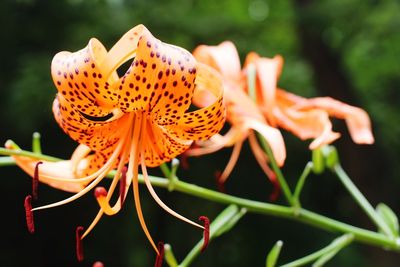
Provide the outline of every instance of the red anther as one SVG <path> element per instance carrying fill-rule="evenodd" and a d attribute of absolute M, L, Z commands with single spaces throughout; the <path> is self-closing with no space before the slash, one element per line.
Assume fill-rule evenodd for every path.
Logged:
<path fill-rule="evenodd" d="M 161 267 L 163 262 L 164 254 L 164 243 L 160 241 L 159 243 L 158 241 L 157 248 L 159 253 L 157 255 L 154 267 Z"/>
<path fill-rule="evenodd" d="M 277 200 L 280 194 L 281 190 L 280 185 L 277 179 L 275 173 L 273 177 L 269 177 L 271 182 L 273 186 L 273 190 L 269 197 L 269 200 L 273 202 Z"/>
<path fill-rule="evenodd" d="M 217 189 L 218 191 L 222 193 L 226 193 L 225 184 L 226 183 L 222 182 L 220 178 L 222 173 L 219 170 L 214 173 Z"/>
<path fill-rule="evenodd" d="M 125 199 L 126 183 L 126 178 L 127 168 L 128 167 L 124 166 L 121 171 L 121 177 L 119 183 L 120 187 L 119 191 L 120 195 L 121 206 L 123 204 Z"/>
<path fill-rule="evenodd" d="M 27 195 L 24 202 L 25 211 L 27 227 L 29 232 L 32 234 L 33 234 L 35 230 L 34 223 L 34 219 L 33 214 L 32 207 L 31 203 L 32 197 L 31 195 Z"/>
<path fill-rule="evenodd" d="M 188 157 L 186 153 L 185 152 L 183 153 L 179 156 L 180 164 L 184 170 L 188 170 L 189 168 Z"/>
<path fill-rule="evenodd" d="M 104 267 L 104 264 L 102 262 L 98 261 L 96 261 L 93 265 L 92 267 Z"/>
<path fill-rule="evenodd" d="M 103 197 L 107 196 L 107 190 L 103 187 L 96 187 L 94 191 L 94 195 L 97 199 L 98 198 L 102 196 L 105 196 Z"/>
<path fill-rule="evenodd" d="M 190 168 L 188 160 L 189 157 L 186 152 L 183 152 L 179 157 L 180 161 L 180 165 L 184 170 L 188 170 Z M 189 150 L 191 149 L 195 149 L 200 147 L 197 143 L 193 142 L 190 147 Z"/>
<path fill-rule="evenodd" d="M 79 262 L 83 261 L 84 257 L 83 248 L 82 236 L 84 229 L 84 227 L 80 226 L 79 225 L 76 229 L 76 253 L 77 259 Z"/>
<path fill-rule="evenodd" d="M 44 162 L 38 161 L 40 162 L 37 162 L 35 167 L 34 174 L 32 181 L 32 198 L 35 200 L 39 199 L 38 198 L 38 192 L 39 174 L 39 165 L 43 163 Z"/>
<path fill-rule="evenodd" d="M 204 240 L 202 248 L 201 247 L 201 252 L 204 252 L 207 247 L 209 242 L 210 228 L 210 221 L 208 217 L 204 216 L 200 216 L 199 219 L 199 220 L 203 222 L 204 226 L 203 236 Z"/>

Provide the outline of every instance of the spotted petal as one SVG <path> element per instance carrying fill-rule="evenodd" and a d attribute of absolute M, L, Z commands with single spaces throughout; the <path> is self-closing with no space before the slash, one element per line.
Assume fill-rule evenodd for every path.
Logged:
<path fill-rule="evenodd" d="M 53 113 L 57 122 L 64 131 L 74 140 L 89 147 L 94 150 L 100 150 L 114 145 L 120 137 L 120 131 L 115 130 L 126 127 L 127 117 L 125 116 L 115 120 L 102 122 L 91 121 L 87 119 L 78 111 L 74 108 L 73 104 L 65 100 L 65 99 L 62 95 L 58 95 L 53 102 Z"/>
<path fill-rule="evenodd" d="M 121 110 L 125 112 L 138 111 L 147 111 L 154 115 L 160 124 L 168 124 L 182 117 L 183 113 L 189 108 L 194 89 L 194 84 L 196 76 L 196 62 L 191 54 L 184 49 L 164 43 L 153 37 L 149 31 L 143 30 L 137 43 L 135 58 L 129 69 L 116 86 L 118 87 L 120 96 L 118 105 Z"/>
<path fill-rule="evenodd" d="M 110 114 L 117 103 L 117 95 L 114 89 L 110 87 L 110 83 L 116 79 L 116 74 L 109 76 L 104 74 L 102 70 L 102 64 L 107 54 L 107 52 L 103 45 L 96 39 L 91 39 L 87 47 L 79 51 L 73 53 L 67 52 L 59 52 L 53 59 L 51 67 L 51 72 L 53 79 L 58 91 L 65 99 L 78 110 L 83 113 L 93 117 L 102 117 Z"/>
<path fill-rule="evenodd" d="M 219 132 L 225 121 L 225 107 L 223 103 L 223 87 L 218 73 L 211 68 L 203 64 L 199 63 L 198 66 L 198 73 L 196 81 L 196 90 L 208 90 L 214 97 L 214 102 L 210 105 L 195 111 L 186 113 L 174 124 L 166 125 L 165 128 L 170 134 L 184 140 L 204 140 L 208 139 L 213 135 Z"/>

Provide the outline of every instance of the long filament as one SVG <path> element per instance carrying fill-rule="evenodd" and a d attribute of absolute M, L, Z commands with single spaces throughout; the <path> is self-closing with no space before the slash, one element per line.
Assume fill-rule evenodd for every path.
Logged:
<path fill-rule="evenodd" d="M 140 158 L 143 177 L 146 185 L 150 193 L 156 202 L 165 210 L 169 213 L 177 218 L 186 222 L 202 229 L 204 229 L 204 227 L 196 223 L 177 213 L 167 206 L 158 196 L 152 186 L 147 173 L 144 156 L 144 148 L 142 147 L 141 151 L 142 157 Z M 147 127 L 143 129 L 142 135 L 146 137 L 147 128 Z"/>
<path fill-rule="evenodd" d="M 128 169 L 128 174 L 127 172 L 128 178 L 133 180 L 133 189 L 135 206 L 140 223 L 143 230 L 147 238 L 158 255 L 160 254 L 150 234 L 144 219 L 141 207 L 139 192 L 138 172 L 139 152 L 139 145 L 141 141 L 141 130 L 143 126 L 143 121 L 142 114 L 138 114 L 136 118 L 135 116 L 134 130 L 131 147 L 129 164 Z M 133 177 L 131 177 L 133 173 Z"/>
<path fill-rule="evenodd" d="M 107 162 L 104 166 L 100 169 L 101 171 L 97 178 L 96 178 L 88 185 L 82 190 L 74 195 L 66 199 L 47 205 L 46 205 L 39 207 L 33 209 L 33 211 L 46 209 L 55 207 L 63 205 L 75 200 L 79 198 L 84 195 L 96 186 L 107 174 L 112 168 L 114 163 L 117 159 L 125 142 L 126 136 L 125 136 L 121 142 L 120 142 L 108 161 Z"/>
<path fill-rule="evenodd" d="M 243 143 L 243 141 L 240 141 L 236 143 L 233 148 L 232 153 L 228 162 L 224 170 L 219 178 L 219 182 L 223 183 L 226 181 L 233 169 L 236 164 L 239 157 L 240 153 Z"/>

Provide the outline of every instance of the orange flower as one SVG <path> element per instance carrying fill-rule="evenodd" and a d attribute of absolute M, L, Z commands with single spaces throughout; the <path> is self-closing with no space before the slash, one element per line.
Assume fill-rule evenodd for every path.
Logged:
<path fill-rule="evenodd" d="M 269 126 L 261 111 L 250 97 L 246 94 L 245 89 L 247 85 L 245 71 L 241 71 L 240 60 L 237 51 L 233 43 L 226 41 L 217 46 L 208 46 L 202 45 L 196 48 L 193 53 L 196 59 L 215 68 L 222 75 L 224 87 L 224 96 L 227 107 L 227 119 L 231 126 L 228 132 L 224 135 L 217 134 L 207 141 L 199 142 L 200 148 L 194 148 L 188 151 L 184 154 L 195 156 L 210 153 L 225 147 L 234 146 L 232 155 L 224 171 L 219 178 L 220 182 L 224 182 L 232 170 L 237 161 L 243 142 L 248 138 L 256 159 L 264 171 L 274 183 L 275 175 L 269 168 L 267 164 L 267 157 L 260 147 L 255 136 L 254 131 L 259 132 L 268 142 L 279 165 L 282 166 L 286 156 L 286 152 L 283 139 L 280 132 L 276 129 Z M 198 106 L 203 106 L 208 104 L 210 95 L 202 94 L 195 94 L 194 101 Z"/>
<path fill-rule="evenodd" d="M 96 39 L 91 39 L 87 47 L 77 52 L 60 52 L 53 59 L 51 69 L 52 76 L 58 92 L 52 108 L 57 122 L 66 133 L 80 144 L 70 161 L 52 164 L 45 162 L 40 168 L 39 179 L 58 188 L 64 187 L 78 193 L 62 201 L 33 209 L 34 210 L 49 208 L 65 204 L 78 198 L 95 188 L 112 169 L 116 168 L 116 173 L 108 191 L 101 187 L 96 187 L 95 194 L 101 208 L 97 216 L 82 237 L 86 236 L 99 220 L 103 213 L 113 215 L 119 211 L 132 182 L 135 204 L 141 225 L 154 249 L 158 252 L 157 248 L 150 235 L 143 217 L 139 198 L 138 177 L 139 164 L 148 190 L 159 205 L 174 216 L 203 229 L 204 227 L 174 212 L 161 201 L 152 187 L 147 174 L 146 166 L 154 167 L 172 159 L 186 150 L 194 140 L 206 140 L 219 131 L 224 123 L 225 113 L 222 97 L 222 85 L 218 75 L 213 69 L 197 62 L 190 53 L 182 48 L 163 43 L 154 37 L 142 24 L 128 31 L 108 53 L 103 45 Z M 212 100 L 209 105 L 194 111 L 188 112 L 193 93 L 210 92 Z M 15 157 L 22 168 L 32 175 L 32 162 L 20 157 Z M 120 79 L 116 71 L 122 64 L 133 58 L 131 66 Z M 112 207 L 109 202 L 119 181 L 121 196 Z M 66 169 L 59 169 L 53 173 L 56 164 L 64 165 Z M 127 172 L 123 167 L 128 162 Z M 77 183 L 77 188 L 68 186 Z"/>
<path fill-rule="evenodd" d="M 283 65 L 283 61 L 282 57 L 278 55 L 273 58 L 262 58 L 253 52 L 247 56 L 245 66 L 253 65 L 256 69 L 256 93 L 257 103 L 269 123 L 276 127 L 280 127 L 291 132 L 303 140 L 311 138 L 315 139 L 310 143 L 310 149 L 314 149 L 330 143 L 340 137 L 339 133 L 332 131 L 332 124 L 329 118 L 331 116 L 345 120 L 349 129 L 351 137 L 355 143 L 362 144 L 370 144 L 374 142 L 374 138 L 372 134 L 370 120 L 368 115 L 364 110 L 341 102 L 328 97 L 320 97 L 308 99 L 298 96 L 277 88 L 277 79 L 279 78 Z"/>

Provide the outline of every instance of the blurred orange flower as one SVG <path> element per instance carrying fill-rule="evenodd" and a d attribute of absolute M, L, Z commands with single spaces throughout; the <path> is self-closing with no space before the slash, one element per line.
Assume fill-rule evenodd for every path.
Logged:
<path fill-rule="evenodd" d="M 280 132 L 268 124 L 260 109 L 246 93 L 245 89 L 247 86 L 246 71 L 241 69 L 240 59 L 236 49 L 233 43 L 226 41 L 217 46 L 211 46 L 201 45 L 194 50 L 193 54 L 197 60 L 209 65 L 214 68 L 222 75 L 224 87 L 224 96 L 227 108 L 227 119 L 231 126 L 228 132 L 224 135 L 217 134 L 207 141 L 197 143 L 201 147 L 188 150 L 185 154 L 192 156 L 196 156 L 213 152 L 224 147 L 234 146 L 231 158 L 224 171 L 219 178 L 220 182 L 224 182 L 227 178 L 232 170 L 238 159 L 243 142 L 248 138 L 253 152 L 258 163 L 270 179 L 275 183 L 275 175 L 270 169 L 267 163 L 267 157 L 258 144 L 254 131 L 259 132 L 268 142 L 279 165 L 283 166 L 286 156 L 286 152 L 284 142 Z M 196 95 L 195 93 L 193 102 L 199 106 L 203 106 L 209 104 L 208 95 Z"/>
<path fill-rule="evenodd" d="M 256 70 L 256 98 L 257 104 L 261 109 L 268 122 L 275 127 L 279 127 L 289 131 L 303 140 L 312 138 L 313 140 L 310 145 L 310 149 L 315 149 L 332 142 L 341 136 L 332 130 L 332 124 L 329 118 L 330 116 L 345 120 L 349 129 L 351 137 L 355 143 L 362 144 L 370 144 L 374 142 L 374 138 L 371 129 L 371 123 L 368 114 L 363 110 L 357 107 L 351 106 L 329 97 L 319 97 L 307 99 L 293 94 L 277 87 L 277 82 L 283 67 L 283 58 L 279 55 L 272 58 L 261 57 L 253 52 L 246 57 L 245 66 L 254 65 Z"/>
<path fill-rule="evenodd" d="M 232 126 L 225 135 L 215 135 L 209 141 L 195 143 L 200 147 L 195 147 L 184 153 L 190 156 L 197 156 L 213 152 L 222 148 L 233 146 L 233 153 L 224 171 L 219 178 L 221 182 L 225 181 L 232 170 L 238 159 L 241 147 L 245 139 L 249 138 L 250 145 L 259 164 L 270 179 L 274 180 L 274 175 L 267 165 L 267 157 L 258 144 L 253 131 L 259 132 L 268 142 L 279 165 L 283 165 L 286 155 L 284 142 L 280 133 L 277 129 L 279 127 L 289 131 L 303 140 L 314 138 L 310 145 L 310 149 L 315 149 L 332 142 L 340 137 L 339 133 L 333 131 L 330 116 L 346 120 L 352 139 L 358 144 L 370 144 L 374 142 L 370 120 L 367 113 L 362 109 L 348 105 L 328 97 L 323 97 L 307 99 L 290 93 L 278 88 L 277 83 L 283 67 L 283 58 L 279 55 L 272 58 L 261 57 L 253 51 L 247 55 L 243 69 L 241 69 L 239 56 L 233 43 L 226 41 L 217 46 L 210 46 L 202 45 L 196 48 L 193 53 L 197 60 L 213 67 L 222 75 L 225 89 L 224 93 L 227 107 L 227 120 Z M 248 73 L 251 67 L 255 69 L 255 92 L 251 92 L 248 83 Z M 203 106 L 209 103 L 208 95 L 194 95 L 193 103 Z M 254 99 L 249 97 L 254 94 Z"/>

